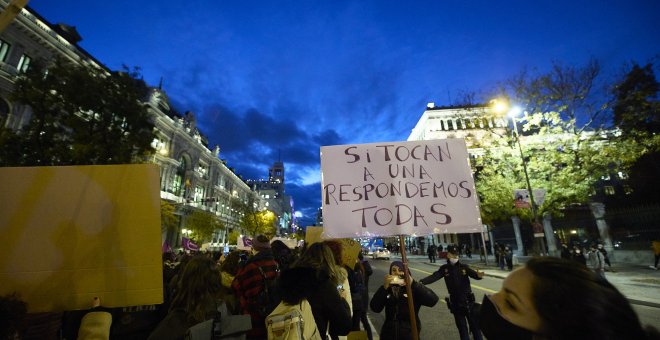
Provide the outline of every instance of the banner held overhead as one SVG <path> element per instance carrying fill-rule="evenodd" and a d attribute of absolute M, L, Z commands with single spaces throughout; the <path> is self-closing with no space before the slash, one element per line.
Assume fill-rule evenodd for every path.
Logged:
<path fill-rule="evenodd" d="M 437 140 L 328 146 L 321 147 L 322 195 L 325 235 L 332 238 L 407 235 L 425 235 L 439 233 L 461 233 L 480 232 L 482 227 L 477 197 L 464 139 Z"/>

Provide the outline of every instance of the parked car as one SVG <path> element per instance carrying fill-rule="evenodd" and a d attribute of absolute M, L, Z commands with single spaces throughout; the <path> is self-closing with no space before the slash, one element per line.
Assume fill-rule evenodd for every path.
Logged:
<path fill-rule="evenodd" d="M 390 252 L 388 249 L 384 248 L 376 248 L 378 249 L 374 249 L 372 256 L 373 259 L 377 259 L 382 258 L 388 260 L 390 259 Z"/>

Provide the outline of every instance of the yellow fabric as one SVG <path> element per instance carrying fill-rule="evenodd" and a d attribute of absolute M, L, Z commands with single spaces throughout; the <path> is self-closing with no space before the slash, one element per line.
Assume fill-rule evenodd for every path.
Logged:
<path fill-rule="evenodd" d="M 653 241 L 652 243 L 652 247 L 654 251 L 655 254 L 660 254 L 660 241 Z"/>
<path fill-rule="evenodd" d="M 109 340 L 110 328 L 112 322 L 112 317 L 110 313 L 106 312 L 90 312 L 83 317 L 78 335 L 78 340 Z"/>
<path fill-rule="evenodd" d="M 231 285 L 234 279 L 234 276 L 229 273 L 223 271 L 222 273 L 221 271 L 221 284 L 226 287 L 231 287 Z"/>

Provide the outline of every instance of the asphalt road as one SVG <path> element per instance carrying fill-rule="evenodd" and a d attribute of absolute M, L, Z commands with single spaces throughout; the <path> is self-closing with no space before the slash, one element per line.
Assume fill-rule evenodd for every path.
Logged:
<path fill-rule="evenodd" d="M 424 307 L 420 309 L 420 316 L 422 327 L 420 335 L 421 340 L 429 339 L 437 340 L 450 339 L 460 339 L 454 320 L 444 301 L 444 297 L 449 296 L 443 279 L 428 286 L 440 297 L 440 302 L 432 308 Z M 472 288 L 477 301 L 481 301 L 485 294 L 492 294 L 501 288 L 502 279 L 490 277 L 485 277 L 481 280 L 472 280 Z M 383 283 L 384 277 L 388 271 L 391 261 L 383 260 L 369 260 L 374 272 L 369 281 L 369 294 L 372 295 Z M 660 309 L 646 306 L 633 305 L 642 323 L 646 325 L 651 325 L 660 329 Z M 413 279 L 418 280 L 430 274 L 437 269 L 442 260 L 438 260 L 435 266 L 421 260 L 410 260 L 409 265 Z M 368 316 L 373 326 L 374 334 L 378 334 L 384 321 L 384 311 L 377 313 L 369 311 Z"/>

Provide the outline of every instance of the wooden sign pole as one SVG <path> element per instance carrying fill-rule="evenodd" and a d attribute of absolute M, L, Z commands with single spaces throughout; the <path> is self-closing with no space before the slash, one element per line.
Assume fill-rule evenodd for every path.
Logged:
<path fill-rule="evenodd" d="M 412 278 L 409 273 L 408 264 L 405 245 L 403 235 L 399 235 L 399 245 L 401 252 L 402 260 L 404 268 L 404 274 L 406 285 L 406 289 L 408 297 L 408 303 L 410 320 L 413 340 L 419 340 L 418 330 L 416 320 L 415 310 L 411 285 L 412 281 Z"/>

